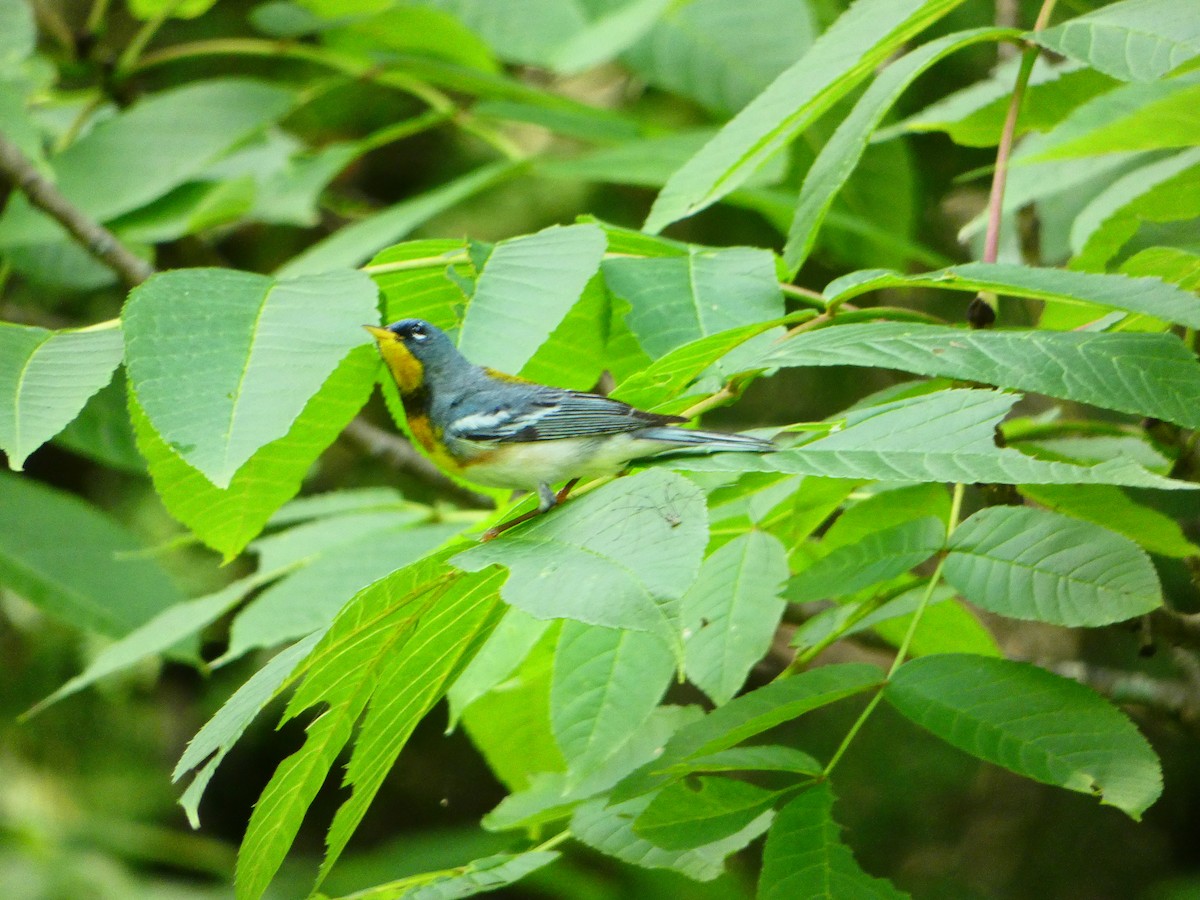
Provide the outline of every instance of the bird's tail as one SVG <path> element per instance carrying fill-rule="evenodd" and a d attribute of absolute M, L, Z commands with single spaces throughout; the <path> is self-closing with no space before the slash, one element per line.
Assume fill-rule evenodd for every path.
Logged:
<path fill-rule="evenodd" d="M 778 449 L 772 442 L 744 434 L 703 431 L 663 426 L 643 429 L 638 433 L 638 437 L 650 440 L 668 442 L 675 445 L 680 449 L 716 452 L 734 451 L 753 452 L 769 452 Z"/>

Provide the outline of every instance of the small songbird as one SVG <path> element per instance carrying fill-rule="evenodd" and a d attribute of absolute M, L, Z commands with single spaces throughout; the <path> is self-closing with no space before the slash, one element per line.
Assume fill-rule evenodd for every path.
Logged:
<path fill-rule="evenodd" d="M 547 511 L 563 499 L 576 479 L 616 473 L 631 461 L 669 451 L 713 452 L 718 451 L 768 452 L 776 449 L 772 443 L 747 435 L 694 430 L 674 427 L 687 419 L 642 411 L 623 402 L 600 395 L 550 387 L 476 365 L 467 360 L 443 331 L 420 319 L 404 319 L 386 327 L 364 326 L 377 340 L 381 354 L 398 386 L 411 433 L 430 458 L 443 469 L 481 485 L 535 491 L 540 499 L 537 511 L 503 524 L 485 535 L 486 540 L 533 515 Z M 556 495 L 551 485 L 568 482 Z"/>

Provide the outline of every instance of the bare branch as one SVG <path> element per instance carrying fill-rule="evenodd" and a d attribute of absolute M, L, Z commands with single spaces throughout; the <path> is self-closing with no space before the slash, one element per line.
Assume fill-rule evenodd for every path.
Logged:
<path fill-rule="evenodd" d="M 64 197 L 54 184 L 44 177 L 16 144 L 0 132 L 0 170 L 15 187 L 24 193 L 31 203 L 46 212 L 62 225 L 87 251 L 114 271 L 129 286 L 136 286 L 154 274 L 153 266 L 135 255 L 109 231 L 83 213 Z"/>

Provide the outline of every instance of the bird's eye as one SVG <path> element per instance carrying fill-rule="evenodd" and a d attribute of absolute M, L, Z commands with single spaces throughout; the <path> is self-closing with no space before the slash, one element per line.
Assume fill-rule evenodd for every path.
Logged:
<path fill-rule="evenodd" d="M 415 324 L 410 327 L 409 336 L 416 341 L 423 341 L 428 338 L 428 334 L 422 325 Z"/>

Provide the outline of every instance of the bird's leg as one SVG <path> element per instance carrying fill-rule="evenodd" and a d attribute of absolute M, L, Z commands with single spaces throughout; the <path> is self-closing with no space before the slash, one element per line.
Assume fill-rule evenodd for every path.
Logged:
<path fill-rule="evenodd" d="M 570 492 L 578 482 L 580 478 L 574 478 L 567 482 L 564 486 L 555 496 L 555 503 L 562 503 L 568 496 Z"/>
<path fill-rule="evenodd" d="M 537 486 L 537 493 L 540 501 L 537 508 L 508 521 L 496 525 L 484 532 L 480 539 L 483 542 L 490 541 L 505 531 L 515 526 L 531 519 L 551 509 L 564 498 L 578 479 L 570 481 L 557 495 L 548 484 L 542 483 Z"/>

